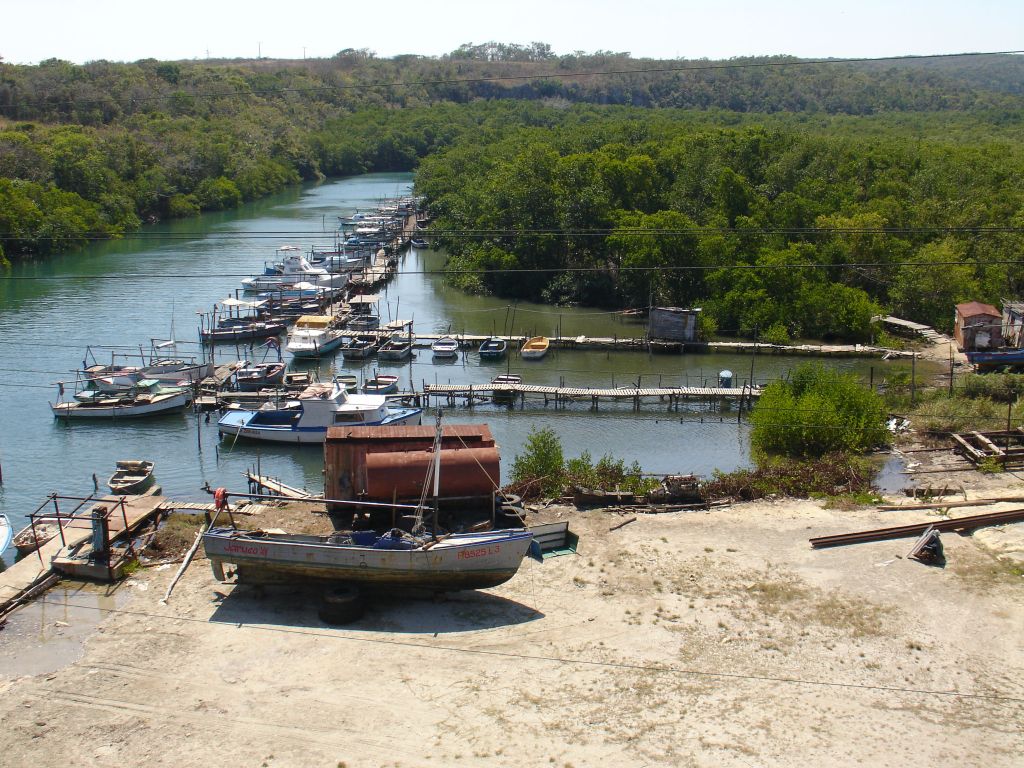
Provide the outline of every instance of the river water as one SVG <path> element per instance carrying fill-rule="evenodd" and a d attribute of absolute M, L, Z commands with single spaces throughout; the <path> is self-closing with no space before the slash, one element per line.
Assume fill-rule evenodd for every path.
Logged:
<path fill-rule="evenodd" d="M 327 245 L 335 218 L 408 191 L 411 174 L 373 174 L 295 189 L 233 211 L 148 227 L 140 236 L 95 245 L 45 262 L 17 266 L 0 280 L 0 464 L 0 508 L 18 529 L 51 490 L 70 495 L 91 493 L 95 475 L 102 490 L 117 458 L 147 458 L 156 461 L 156 476 L 165 494 L 180 499 L 206 499 L 202 485 L 244 489 L 243 471 L 259 461 L 263 472 L 314 491 L 322 490 L 322 450 L 318 447 L 278 447 L 261 443 L 219 441 L 215 419 L 190 413 L 133 421 L 64 424 L 53 419 L 48 404 L 57 394 L 55 381 L 72 382 L 88 345 L 123 345 L 148 348 L 151 339 L 168 339 L 173 329 L 180 353 L 197 352 L 197 316 L 236 289 L 242 276 L 258 272 L 281 244 Z M 707 473 L 749 465 L 748 428 L 733 411 L 719 412 L 706 405 L 681 414 L 651 403 L 635 414 L 629 405 L 603 407 L 596 414 L 583 402 L 561 409 L 527 404 L 523 410 L 487 405 L 448 414 L 448 421 L 488 423 L 500 446 L 504 478 L 532 428 L 551 427 L 560 437 L 567 457 L 589 450 L 595 459 L 608 452 L 655 473 Z M 721 369 L 732 369 L 740 384 L 753 376 L 758 383 L 783 375 L 804 358 L 718 354 L 652 356 L 642 352 L 552 351 L 543 361 L 482 364 L 474 352 L 463 352 L 456 363 L 434 364 L 428 351 L 419 350 L 414 361 L 400 365 L 348 364 L 341 357 L 320 363 L 325 375 L 333 366 L 369 377 L 375 369 L 399 373 L 404 385 L 430 383 L 486 383 L 499 372 L 519 373 L 527 383 L 609 387 L 633 384 L 714 384 Z M 567 309 L 464 295 L 427 272 L 443 265 L 443 254 L 416 250 L 404 256 L 399 274 L 381 294 L 381 316 L 413 320 L 418 331 L 489 334 L 494 331 L 569 336 L 642 336 L 642 327 L 611 314 L 584 308 Z M 845 359 L 830 364 L 879 378 L 899 363 Z M 235 347 L 218 347 L 218 359 L 238 359 Z"/>

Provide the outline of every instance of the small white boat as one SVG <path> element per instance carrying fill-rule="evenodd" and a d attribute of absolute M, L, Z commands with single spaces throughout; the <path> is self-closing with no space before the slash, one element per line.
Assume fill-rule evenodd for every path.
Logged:
<path fill-rule="evenodd" d="M 459 343 L 454 337 L 446 336 L 438 339 L 432 343 L 431 348 L 433 356 L 440 358 L 457 358 L 459 347 Z"/>
<path fill-rule="evenodd" d="M 98 392 L 87 400 L 76 399 L 82 394 L 80 392 L 73 401 L 51 403 L 51 409 L 55 417 L 64 419 L 81 418 L 132 418 L 157 415 L 182 410 L 192 402 L 192 392 L 185 388 L 173 387 L 163 388 L 157 380 L 146 379 L 137 383 L 134 387 L 120 394 L 111 394 Z"/>
<path fill-rule="evenodd" d="M 154 481 L 154 462 L 146 460 L 117 460 L 115 467 L 115 471 L 108 481 L 108 486 L 113 493 L 120 495 L 127 495 L 138 494 L 147 489 Z"/>
<path fill-rule="evenodd" d="M 385 396 L 348 394 L 344 386 L 337 383 L 312 385 L 295 398 L 277 405 L 269 403 L 257 410 L 228 408 L 217 424 L 221 434 L 274 442 L 295 443 L 324 443 L 328 427 L 338 426 L 419 425 L 421 420 L 422 408 L 389 408 Z"/>
<path fill-rule="evenodd" d="M 542 358 L 547 354 L 550 345 L 550 341 L 547 337 L 539 336 L 528 339 L 524 344 L 521 350 L 521 357 L 525 360 L 538 360 Z"/>
<path fill-rule="evenodd" d="M 304 315 L 298 319 L 289 334 L 285 350 L 297 358 L 316 358 L 332 353 L 342 345 L 345 339 L 343 327 L 344 322 L 341 317 L 332 315 Z"/>
<path fill-rule="evenodd" d="M 13 530 L 9 521 L 5 514 L 0 513 L 0 555 L 10 545 L 13 537 Z"/>

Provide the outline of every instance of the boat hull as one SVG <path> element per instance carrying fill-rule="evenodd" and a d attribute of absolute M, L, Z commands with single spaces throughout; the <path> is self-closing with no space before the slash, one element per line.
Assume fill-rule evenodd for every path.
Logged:
<path fill-rule="evenodd" d="M 520 529 L 479 534 L 457 534 L 443 539 L 428 549 L 397 550 L 332 543 L 329 537 L 266 534 L 249 536 L 230 528 L 214 528 L 203 535 L 204 549 L 216 573 L 229 563 L 236 565 L 239 583 L 259 583 L 312 580 L 407 588 L 412 587 L 436 590 L 482 589 L 500 585 L 514 576 L 530 546 L 532 533 Z"/>
<path fill-rule="evenodd" d="M 93 418 L 109 419 L 118 418 L 135 418 L 149 416 L 183 410 L 191 401 L 191 394 L 185 391 L 157 398 L 150 402 L 142 403 L 103 405 L 102 401 L 92 404 L 69 402 L 51 404 L 51 409 L 55 417 L 64 419 Z"/>
<path fill-rule="evenodd" d="M 228 410 L 217 424 L 221 434 L 247 439 L 290 444 L 322 444 L 326 441 L 327 428 L 305 428 L 295 425 L 249 425 L 249 420 L 258 412 L 243 410 L 232 411 Z M 396 408 L 391 410 L 389 417 L 381 422 L 362 422 L 357 426 L 394 426 L 417 425 L 421 424 L 422 408 Z"/>
<path fill-rule="evenodd" d="M 303 345 L 287 344 L 286 351 L 292 354 L 293 358 L 308 359 L 317 358 L 332 353 L 340 347 L 341 347 L 345 339 L 344 335 L 338 335 L 337 337 L 318 345 Z"/>
<path fill-rule="evenodd" d="M 995 368 L 1003 366 L 1024 366 L 1024 349 L 1018 349 L 1005 351 L 989 351 L 967 352 L 966 355 L 970 363 L 980 368 Z"/>

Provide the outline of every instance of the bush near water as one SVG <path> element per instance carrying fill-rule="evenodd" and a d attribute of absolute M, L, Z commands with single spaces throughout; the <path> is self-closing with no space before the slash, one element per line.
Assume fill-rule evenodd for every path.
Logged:
<path fill-rule="evenodd" d="M 796 368 L 790 379 L 773 382 L 765 387 L 751 414 L 752 429 L 751 442 L 755 454 L 795 457 L 820 457 L 833 452 L 861 453 L 888 444 L 892 437 L 886 426 L 887 411 L 882 397 L 862 386 L 855 376 L 830 369 L 819 363 L 807 363 Z"/>

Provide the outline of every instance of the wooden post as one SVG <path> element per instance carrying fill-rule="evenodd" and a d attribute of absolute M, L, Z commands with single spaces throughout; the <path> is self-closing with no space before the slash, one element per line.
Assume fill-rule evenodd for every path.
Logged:
<path fill-rule="evenodd" d="M 912 355 L 912 369 L 910 386 L 911 394 L 911 405 L 915 405 L 916 393 L 916 350 Z"/>

